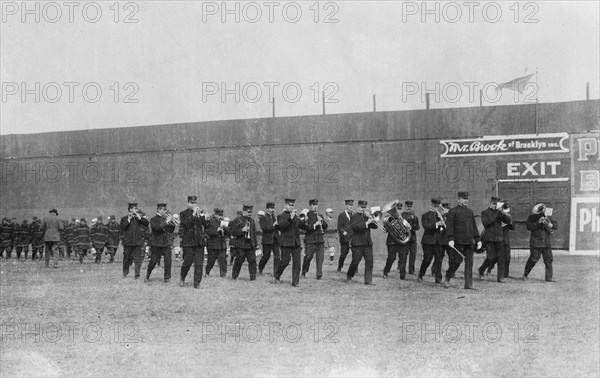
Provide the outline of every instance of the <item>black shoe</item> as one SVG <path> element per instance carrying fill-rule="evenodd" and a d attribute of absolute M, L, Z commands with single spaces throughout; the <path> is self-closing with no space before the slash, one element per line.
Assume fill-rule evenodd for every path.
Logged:
<path fill-rule="evenodd" d="M 480 280 L 484 280 L 484 276 L 482 272 L 480 271 L 478 271 L 478 277 Z"/>
<path fill-rule="evenodd" d="M 436 280 L 435 283 L 438 284 L 442 284 L 442 281 L 438 280 Z"/>
<path fill-rule="evenodd" d="M 383 278 L 386 279 L 387 279 L 388 275 L 385 273 L 383 273 Z"/>
<path fill-rule="evenodd" d="M 498 280 L 498 283 L 506 283 L 508 282 L 504 279 L 500 279 L 502 280 Z"/>
<path fill-rule="evenodd" d="M 300 275 L 302 276 L 300 277 L 305 279 L 306 278 L 305 273 L 303 273 Z"/>
<path fill-rule="evenodd" d="M 149 278 L 147 277 L 144 278 L 144 283 L 148 283 L 149 282 Z"/>
<path fill-rule="evenodd" d="M 180 287 L 184 287 L 184 280 L 180 280 L 179 285 Z"/>
<path fill-rule="evenodd" d="M 369 283 L 365 283 L 365 285 L 376 286 L 376 284 L 372 282 L 367 282 Z"/>
<path fill-rule="evenodd" d="M 405 276 L 401 276 L 400 279 L 401 280 L 406 280 L 406 277 Z"/>
<path fill-rule="evenodd" d="M 165 278 L 164 283 L 169 283 L 170 281 L 170 279 L 166 279 Z"/>
<path fill-rule="evenodd" d="M 444 286 L 445 288 L 449 288 L 450 286 L 450 282 L 449 280 L 445 280 L 444 282 Z"/>
<path fill-rule="evenodd" d="M 322 278 L 322 276 L 317 276 L 316 278 L 317 280 L 321 280 Z"/>
<path fill-rule="evenodd" d="M 558 282 L 556 280 L 552 279 L 547 279 L 549 280 L 545 280 L 545 282 Z"/>
<path fill-rule="evenodd" d="M 351 278 L 350 277 L 346 277 L 345 282 L 350 282 L 351 280 Z"/>
<path fill-rule="evenodd" d="M 200 285 L 194 285 L 194 289 L 200 289 Z"/>
<path fill-rule="evenodd" d="M 341 269 L 337 269 L 337 273 L 341 273 Z"/>
<path fill-rule="evenodd" d="M 523 275 L 522 277 L 523 281 L 527 281 L 528 279 L 527 275 Z"/>
<path fill-rule="evenodd" d="M 417 282 L 422 283 L 423 281 L 422 277 L 418 277 Z"/>
<path fill-rule="evenodd" d="M 472 290 L 476 291 L 479 289 L 472 287 L 465 287 L 466 290 Z"/>

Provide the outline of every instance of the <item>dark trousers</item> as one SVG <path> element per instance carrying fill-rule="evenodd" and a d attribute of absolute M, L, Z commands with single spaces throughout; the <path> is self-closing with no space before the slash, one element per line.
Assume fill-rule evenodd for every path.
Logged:
<path fill-rule="evenodd" d="M 104 246 L 100 247 L 95 247 L 96 253 L 95 259 L 95 263 L 101 263 L 102 254 L 104 250 Z"/>
<path fill-rule="evenodd" d="M 419 272 L 418 277 L 421 278 L 426 274 L 427 269 L 430 265 L 433 259 L 433 266 L 432 270 L 434 274 L 436 283 L 442 283 L 442 274 L 441 270 L 443 258 L 443 251 L 440 245 L 436 245 L 422 244 L 423 254 L 423 259 L 420 268 Z"/>
<path fill-rule="evenodd" d="M 301 263 L 301 247 L 281 247 L 281 261 L 278 267 L 275 278 L 279 280 L 281 276 L 289 264 L 291 259 L 292 263 L 292 286 L 298 286 L 300 277 Z"/>
<path fill-rule="evenodd" d="M 184 281 L 192 265 L 194 265 L 194 275 L 193 282 L 195 287 L 200 284 L 202 280 L 204 259 L 204 248 L 199 246 L 195 246 L 193 247 L 182 247 L 183 253 L 183 262 L 181 268 L 180 275 L 180 279 Z M 166 270 L 167 260 L 165 256 L 165 268 Z M 209 257 L 210 255 L 210 249 L 209 251 Z"/>
<path fill-rule="evenodd" d="M 239 248 L 237 251 L 236 259 L 235 259 L 232 271 L 232 278 L 237 279 L 241 270 L 243 264 L 247 259 L 248 263 L 248 268 L 250 276 L 250 280 L 256 280 L 257 270 L 256 257 L 256 253 L 254 249 L 243 249 Z"/>
<path fill-rule="evenodd" d="M 110 257 L 109 263 L 110 262 L 114 262 L 114 258 L 116 253 L 117 247 L 107 247 L 108 253 Z"/>
<path fill-rule="evenodd" d="M 132 263 L 135 263 L 135 278 L 139 278 L 143 259 L 141 246 L 124 246 L 123 271 L 123 275 L 127 276 L 129 272 L 129 268 Z"/>
<path fill-rule="evenodd" d="M 281 260 L 281 253 L 280 248 L 278 243 L 268 244 L 268 245 L 264 244 L 262 245 L 263 249 L 263 255 L 259 263 L 258 269 L 260 273 L 262 273 L 266 265 L 269 260 L 272 252 L 274 257 L 273 266 L 273 275 L 275 276 L 279 265 Z"/>
<path fill-rule="evenodd" d="M 4 257 L 3 256 L 4 251 L 6 251 L 6 258 L 9 259 L 10 259 L 12 251 L 12 245 L 4 247 L 0 247 L 0 258 Z"/>
<path fill-rule="evenodd" d="M 398 264 L 400 268 L 400 278 L 405 280 L 406 274 L 406 265 L 408 250 L 401 245 L 395 244 L 393 245 L 387 245 L 388 255 L 384 269 L 384 274 L 387 275 L 390 271 L 396 258 L 397 254 L 399 258 Z"/>
<path fill-rule="evenodd" d="M 464 276 L 465 288 L 472 288 L 472 278 L 473 256 L 473 245 L 460 245 L 456 244 L 455 248 L 462 253 L 465 257 Z M 449 259 L 449 267 L 446 273 L 446 280 L 449 281 L 454 275 L 462 263 L 463 259 L 454 249 L 450 248 L 448 249 Z"/>
<path fill-rule="evenodd" d="M 237 248 L 230 247 L 230 264 L 234 264 L 233 263 L 237 255 Z"/>
<path fill-rule="evenodd" d="M 16 249 L 17 260 L 21 258 L 21 252 L 24 252 L 24 258 L 26 259 L 28 258 L 29 246 L 17 246 Z"/>
<path fill-rule="evenodd" d="M 45 244 L 46 249 L 45 258 L 45 267 L 49 267 L 50 254 L 52 253 L 54 262 L 54 265 L 57 266 L 59 257 L 58 251 L 60 242 L 56 241 L 46 241 Z"/>
<path fill-rule="evenodd" d="M 336 270 L 341 271 L 342 267 L 343 268 L 345 260 L 350 250 L 350 248 L 349 244 L 342 244 L 341 242 L 340 258 L 339 256 L 338 269 Z"/>
<path fill-rule="evenodd" d="M 39 254 L 40 259 L 42 258 L 43 254 L 44 247 L 42 246 L 34 246 L 36 247 L 32 247 L 32 255 L 31 253 L 32 260 L 35 260 L 38 256 L 38 252 Z"/>
<path fill-rule="evenodd" d="M 414 274 L 415 270 L 415 266 L 417 253 L 417 241 L 412 239 L 407 243 L 405 245 L 407 249 L 408 247 L 409 261 L 409 265 L 408 270 L 409 274 Z"/>
<path fill-rule="evenodd" d="M 220 277 L 227 277 L 227 264 L 226 249 L 208 249 L 208 256 L 206 268 L 206 275 L 209 275 L 216 261 L 218 261 L 219 269 L 220 273 Z"/>
<path fill-rule="evenodd" d="M 510 244 L 505 243 L 504 246 L 505 265 L 504 276 L 506 279 L 509 275 L 509 269 L 511 257 L 511 249 Z M 495 265 L 495 263 L 493 263 L 488 266 L 487 270 L 488 274 L 492 271 Z"/>
<path fill-rule="evenodd" d="M 302 270 L 302 274 L 308 273 L 313 256 L 316 258 L 316 276 L 319 280 L 323 274 L 322 269 L 324 258 L 324 243 L 310 243 L 305 245 L 305 256 L 303 262 Z"/>
<path fill-rule="evenodd" d="M 545 280 L 548 281 L 552 280 L 553 276 L 553 266 L 552 268 L 553 256 L 552 249 L 549 247 L 530 247 L 530 256 L 526 264 L 524 274 L 527 277 L 540 258 L 543 257 L 543 261 L 545 266 Z"/>
<path fill-rule="evenodd" d="M 503 280 L 507 275 L 505 272 L 506 257 L 505 253 L 504 242 L 502 241 L 494 242 L 489 241 L 485 242 L 486 246 L 486 252 L 487 256 L 482 265 L 479 267 L 478 272 L 482 276 L 485 270 L 494 266 L 497 262 L 498 266 L 497 277 L 497 281 Z"/>
<path fill-rule="evenodd" d="M 357 246 L 359 247 L 352 246 L 352 260 L 351 264 L 347 273 L 347 278 L 353 278 L 363 257 L 364 257 L 365 261 L 365 267 L 364 280 L 365 284 L 369 284 L 372 282 L 373 260 L 373 253 L 372 246 Z"/>
<path fill-rule="evenodd" d="M 152 271 L 158 262 L 159 262 L 160 258 L 164 256 L 164 279 L 166 280 L 170 279 L 171 275 L 171 250 L 170 246 L 151 246 L 151 259 L 149 264 L 147 270 L 146 278 L 149 279 Z M 202 271 L 202 269 L 199 270 Z"/>
<path fill-rule="evenodd" d="M 83 263 L 83 259 L 86 255 L 87 257 L 88 248 L 86 247 L 78 247 L 79 262 L 82 263 Z"/>

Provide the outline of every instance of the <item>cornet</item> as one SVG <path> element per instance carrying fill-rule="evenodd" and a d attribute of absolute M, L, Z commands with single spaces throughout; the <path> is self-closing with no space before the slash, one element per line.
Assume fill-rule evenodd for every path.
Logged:
<path fill-rule="evenodd" d="M 440 213 L 437 207 L 434 208 L 438 216 L 440 222 L 442 222 L 442 227 L 441 225 L 440 229 L 447 229 L 447 226 L 443 216 L 444 215 Z"/>
<path fill-rule="evenodd" d="M 178 226 L 180 225 L 180 221 L 178 216 L 172 215 L 169 210 L 166 210 L 166 221 L 174 226 Z"/>
<path fill-rule="evenodd" d="M 194 203 L 193 205 L 192 203 L 193 216 L 198 217 L 200 216 L 205 218 L 206 214 L 205 210 L 200 208 L 201 207 Z"/>

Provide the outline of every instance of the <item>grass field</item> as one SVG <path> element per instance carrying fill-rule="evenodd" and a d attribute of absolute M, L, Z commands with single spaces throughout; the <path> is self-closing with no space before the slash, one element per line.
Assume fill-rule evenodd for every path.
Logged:
<path fill-rule="evenodd" d="M 121 264 L 61 262 L 59 269 L 45 269 L 40 262 L 1 261 L 0 287 L 2 338 L 0 356 L 1 376 L 402 376 L 599 376 L 599 257 L 555 255 L 555 283 L 544 283 L 541 260 L 534 269 L 527 283 L 513 278 L 505 285 L 495 283 L 492 277 L 485 281 L 474 280 L 477 291 L 464 291 L 462 279 L 455 279 L 449 289 L 434 285 L 430 275 L 422 285 L 411 275 L 407 281 L 400 281 L 396 273 L 382 279 L 385 256 L 380 252 L 375 259 L 374 286 L 362 285 L 362 264 L 358 275 L 350 284 L 326 262 L 324 280 L 315 280 L 313 265 L 307 279 L 301 280 L 299 288 L 291 288 L 291 266 L 284 272 L 284 285 L 273 285 L 270 272 L 250 283 L 246 263 L 237 281 L 215 277 L 204 278 L 200 290 L 177 286 L 180 263 L 174 263 L 171 283 L 163 284 L 161 267 L 154 271 L 150 283 L 121 277 Z M 511 264 L 512 276 L 522 275 L 526 254 L 522 252 Z M 483 256 L 476 256 L 475 267 L 482 263 Z M 272 272 L 270 263 L 264 271 Z"/>

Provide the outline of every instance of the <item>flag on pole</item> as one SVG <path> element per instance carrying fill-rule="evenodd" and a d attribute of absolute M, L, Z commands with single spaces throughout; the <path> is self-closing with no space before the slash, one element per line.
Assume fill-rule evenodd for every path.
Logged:
<path fill-rule="evenodd" d="M 533 76 L 535 74 L 530 74 L 510 81 L 508 82 L 499 84 L 495 90 L 500 91 L 505 88 L 515 91 L 516 89 L 521 95 L 524 91 L 525 87 L 530 80 Z"/>

